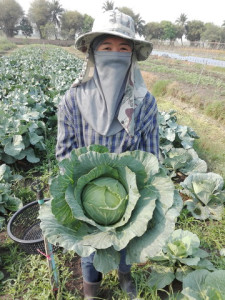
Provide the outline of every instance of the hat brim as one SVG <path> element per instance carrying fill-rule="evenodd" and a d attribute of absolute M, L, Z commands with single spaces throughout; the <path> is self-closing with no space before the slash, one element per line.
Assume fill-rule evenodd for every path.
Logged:
<path fill-rule="evenodd" d="M 91 44 L 95 38 L 104 34 L 107 34 L 116 36 L 121 37 L 125 39 L 133 41 L 134 45 L 134 49 L 136 53 L 137 60 L 140 61 L 146 60 L 152 51 L 153 47 L 152 43 L 147 41 L 134 38 L 128 36 L 122 33 L 111 31 L 104 31 L 99 32 L 89 32 L 82 35 L 78 37 L 75 41 L 75 47 L 80 51 L 84 53 L 86 53 L 88 50 Z"/>

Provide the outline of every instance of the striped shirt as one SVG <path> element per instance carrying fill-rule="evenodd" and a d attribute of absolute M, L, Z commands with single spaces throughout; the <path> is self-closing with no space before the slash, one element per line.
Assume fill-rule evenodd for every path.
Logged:
<path fill-rule="evenodd" d="M 75 148 L 79 148 L 93 144 L 105 145 L 109 150 L 109 152 L 121 153 L 127 151 L 140 150 L 152 153 L 158 157 L 159 151 L 159 132 L 157 119 L 158 111 L 156 102 L 154 97 L 148 92 L 143 100 L 142 106 L 135 117 L 135 131 L 133 136 L 131 136 L 123 129 L 114 135 L 108 136 L 104 136 L 96 132 L 81 115 L 75 97 L 75 88 L 71 88 L 65 95 L 59 105 L 58 110 L 58 130 L 56 150 L 56 158 L 59 160 L 69 157 L 70 152 Z"/>

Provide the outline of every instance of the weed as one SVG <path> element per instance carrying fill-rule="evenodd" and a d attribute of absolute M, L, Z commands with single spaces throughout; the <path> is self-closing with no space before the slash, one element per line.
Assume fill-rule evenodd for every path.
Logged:
<path fill-rule="evenodd" d="M 212 117 L 216 119 L 224 122 L 225 124 L 225 102 L 223 101 L 216 101 L 212 103 L 207 104 L 205 108 L 205 112 L 207 115 Z"/>
<path fill-rule="evenodd" d="M 164 96 L 167 92 L 167 88 L 170 83 L 170 80 L 160 80 L 158 81 L 153 85 L 152 90 L 152 94 L 156 97 L 160 96 Z"/>
<path fill-rule="evenodd" d="M 15 44 L 11 42 L 6 38 L 4 37 L 0 37 L 0 52 L 4 52 L 3 53 L 9 50 L 11 50 L 17 47 L 16 44 Z"/>
<path fill-rule="evenodd" d="M 181 228 L 184 230 L 188 230 L 196 234 L 199 238 L 201 242 L 201 246 L 209 253 L 209 257 L 212 262 L 217 268 L 221 269 L 225 269 L 225 261 L 224 257 L 219 257 L 219 251 L 224 247 L 225 231 L 225 218 L 220 221 L 210 220 L 202 221 L 194 219 L 194 217 L 190 216 L 187 210 L 184 209 L 178 219 L 177 228 Z"/>
<path fill-rule="evenodd" d="M 6 293 L 12 296 L 12 299 L 16 299 L 21 297 L 23 299 L 48 299 L 51 293 L 51 289 L 49 288 L 50 282 L 49 284 L 48 271 L 46 261 L 39 256 L 35 256 L 33 255 L 29 256 L 19 250 L 15 244 L 9 244 L 5 250 L 2 256 L 4 267 L 4 269 L 10 277 L 4 281 L 4 287 L 3 292 L 7 291 Z"/>
<path fill-rule="evenodd" d="M 35 200 L 36 196 L 34 192 L 31 189 L 31 188 L 24 185 L 24 180 L 19 183 L 15 184 L 13 189 L 14 191 L 15 196 L 22 200 L 22 201 L 24 205 L 31 202 Z"/>
<path fill-rule="evenodd" d="M 156 83 L 158 79 L 157 76 L 149 72 L 143 71 L 141 72 L 143 77 L 144 77 L 146 85 L 149 90 L 152 90 L 152 86 Z"/>
<path fill-rule="evenodd" d="M 179 83 L 176 81 L 172 81 L 167 87 L 167 91 L 166 96 L 169 96 L 174 97 L 178 99 L 183 102 L 190 102 L 191 96 L 183 91 L 180 87 Z"/>

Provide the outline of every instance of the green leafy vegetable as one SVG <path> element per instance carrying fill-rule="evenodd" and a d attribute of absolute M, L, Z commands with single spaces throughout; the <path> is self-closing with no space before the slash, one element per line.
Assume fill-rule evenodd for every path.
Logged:
<path fill-rule="evenodd" d="M 85 257 L 95 251 L 94 264 L 96 269 L 104 273 L 118 267 L 119 261 L 119 251 L 126 248 L 126 257 L 127 263 L 146 262 L 148 258 L 154 256 L 162 249 L 168 236 L 174 229 L 176 220 L 183 206 L 182 201 L 171 180 L 166 174 L 165 170 L 159 167 L 157 158 L 152 154 L 141 151 L 129 151 L 120 154 L 109 153 L 107 147 L 96 145 L 73 150 L 69 159 L 65 159 L 58 164 L 63 170 L 64 174 L 59 174 L 52 182 L 50 188 L 52 200 L 41 207 L 40 215 L 42 231 L 51 243 L 59 245 L 69 250 L 73 250 L 81 256 Z"/>
<path fill-rule="evenodd" d="M 183 282 L 183 287 L 182 294 L 187 297 L 187 299 L 197 300 L 210 299 L 224 300 L 225 298 L 225 271 L 223 270 L 217 270 L 213 272 L 209 272 L 208 270 L 195 270 L 187 275 L 184 279 Z"/>
<path fill-rule="evenodd" d="M 165 158 L 163 161 L 163 166 L 164 164 L 166 168 L 168 168 L 171 178 L 172 177 L 176 176 L 176 172 L 179 171 L 183 174 L 188 175 L 192 173 L 201 173 L 199 172 L 205 173 L 207 170 L 207 165 L 205 161 L 199 158 L 197 154 L 194 149 L 188 149 L 188 150 L 181 148 L 177 148 L 171 150 L 167 153 Z"/>
<path fill-rule="evenodd" d="M 225 198 L 225 190 L 223 190 L 224 183 L 223 179 L 220 175 L 215 173 L 210 172 L 208 173 L 194 173 L 189 175 L 184 181 L 181 185 L 183 188 L 182 192 L 191 198 L 185 202 L 186 207 L 192 214 L 196 219 L 204 220 L 209 218 L 217 220 L 221 220 L 223 213 Z"/>
<path fill-rule="evenodd" d="M 12 183 L 16 181 L 22 180 L 22 176 L 18 175 L 13 175 L 11 171 L 10 167 L 3 163 L 0 167 L 0 229 L 2 228 L 5 223 L 5 218 L 9 212 L 9 211 L 14 212 L 15 212 L 23 206 L 23 204 L 21 200 L 13 195 L 12 192 Z"/>
<path fill-rule="evenodd" d="M 83 190 L 82 196 L 84 209 L 88 216 L 98 223 L 102 225 L 110 225 L 115 223 L 121 219 L 124 214 L 126 207 L 128 196 L 126 191 L 122 184 L 118 180 L 108 177 L 100 177 L 88 183 Z"/>
<path fill-rule="evenodd" d="M 163 155 L 166 156 L 167 152 L 175 148 L 191 149 L 193 146 L 194 140 L 199 138 L 198 136 L 193 129 L 187 126 L 179 125 L 177 122 L 176 111 L 172 110 L 168 112 L 159 112 L 159 128 L 160 144 L 160 148 L 162 152 Z"/>
<path fill-rule="evenodd" d="M 45 143 L 46 133 L 56 127 L 56 113 L 57 105 L 62 95 L 68 90 L 82 65 L 82 61 L 76 58 L 67 52 L 59 48 L 53 47 L 30 46 L 16 51 L 11 56 L 5 56 L 0 58 L 0 115 L 0 160 L 8 164 L 12 164 L 19 160 L 25 159 L 31 163 L 38 163 L 43 156 L 47 151 Z"/>
<path fill-rule="evenodd" d="M 151 287 L 155 286 L 158 289 L 163 288 L 167 285 L 172 283 L 175 278 L 182 282 L 184 277 L 195 269 L 201 269 L 216 270 L 212 263 L 208 260 L 206 258 L 208 255 L 206 251 L 200 249 L 200 241 L 197 235 L 191 232 L 186 230 L 178 229 L 173 232 L 169 237 L 165 245 L 160 253 L 156 257 L 151 258 L 152 262 L 152 271 L 147 284 Z"/>

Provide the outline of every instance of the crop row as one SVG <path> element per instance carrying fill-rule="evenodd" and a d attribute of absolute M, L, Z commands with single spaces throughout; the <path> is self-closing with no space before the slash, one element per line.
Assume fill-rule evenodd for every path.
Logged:
<path fill-rule="evenodd" d="M 26 158 L 29 162 L 34 163 L 39 161 L 45 150 L 45 138 L 46 130 L 50 130 L 56 126 L 56 107 L 61 97 L 69 87 L 80 70 L 81 62 L 66 52 L 58 48 L 36 48 L 31 47 L 18 51 L 14 55 L 3 57 L 0 61 L 0 111 L 1 115 L 0 126 L 0 160 L 8 164 L 11 164 L 17 161 Z M 37 158 L 37 150 L 40 152 Z"/>
<path fill-rule="evenodd" d="M 191 84 L 196 85 L 200 84 L 204 86 L 213 86 L 217 88 L 225 89 L 225 84 L 223 78 L 213 77 L 209 75 L 202 74 L 201 75 L 199 71 L 187 70 L 184 73 L 184 70 L 172 66 L 157 64 L 153 61 L 149 61 L 144 63 L 143 66 L 147 65 L 149 69 L 153 72 L 165 73 L 166 74 L 171 74 L 175 77 L 177 81 L 183 81 Z"/>

